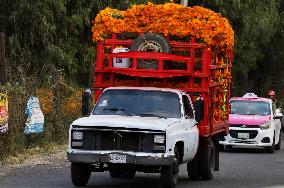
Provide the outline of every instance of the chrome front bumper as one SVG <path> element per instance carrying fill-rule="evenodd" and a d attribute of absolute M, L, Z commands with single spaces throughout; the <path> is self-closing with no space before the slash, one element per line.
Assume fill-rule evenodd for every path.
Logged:
<path fill-rule="evenodd" d="M 125 155 L 126 157 L 126 163 L 124 164 L 144 165 L 163 166 L 170 165 L 174 163 L 174 155 L 172 154 L 158 153 L 145 153 L 135 152 L 113 151 L 92 151 L 72 150 L 68 150 L 67 153 L 67 157 L 70 162 L 79 163 L 87 163 L 91 164 L 100 163 L 111 163 L 110 160 L 110 154 L 114 154 Z"/>

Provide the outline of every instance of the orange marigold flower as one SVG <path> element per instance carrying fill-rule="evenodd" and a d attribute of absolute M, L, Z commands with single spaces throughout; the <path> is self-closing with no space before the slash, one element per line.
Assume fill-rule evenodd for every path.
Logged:
<path fill-rule="evenodd" d="M 103 41 L 106 36 L 111 33 L 134 32 L 155 32 L 164 34 L 166 36 L 172 35 L 181 38 L 181 39 L 188 36 L 203 40 L 205 46 L 211 49 L 224 54 L 233 49 L 234 39 L 234 33 L 227 19 L 223 18 L 221 15 L 210 10 L 199 6 L 189 7 L 185 7 L 181 5 L 173 3 L 169 3 L 156 5 L 150 3 L 143 5 L 135 5 L 125 11 L 120 11 L 116 9 L 107 8 L 101 11 L 92 22 L 93 24 L 92 31 L 93 35 L 92 37 L 93 41 Z"/>

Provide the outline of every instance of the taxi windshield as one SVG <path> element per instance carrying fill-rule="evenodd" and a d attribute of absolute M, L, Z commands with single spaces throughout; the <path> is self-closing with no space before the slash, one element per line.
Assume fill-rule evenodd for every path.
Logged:
<path fill-rule="evenodd" d="M 249 101 L 237 100 L 233 100 L 229 103 L 231 103 L 231 114 L 250 115 L 260 115 L 262 116 L 271 115 L 270 106 L 269 102 L 259 101 Z"/>

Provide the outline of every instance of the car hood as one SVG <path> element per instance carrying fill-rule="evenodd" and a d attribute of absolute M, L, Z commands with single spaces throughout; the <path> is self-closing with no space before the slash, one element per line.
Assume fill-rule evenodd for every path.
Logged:
<path fill-rule="evenodd" d="M 172 125 L 179 121 L 179 119 L 173 118 L 169 118 L 165 119 L 165 118 L 150 117 L 130 116 L 108 115 L 90 115 L 92 116 L 76 119 L 71 125 L 86 126 L 104 127 L 119 128 L 141 129 L 146 130 L 144 129 L 151 130 L 155 130 L 164 131 Z"/>
<path fill-rule="evenodd" d="M 244 115 L 234 114 L 230 114 L 229 117 L 229 123 L 232 124 L 237 124 L 254 125 L 259 125 L 267 122 L 271 120 L 271 116 L 270 115 L 266 116 L 254 115 Z"/>

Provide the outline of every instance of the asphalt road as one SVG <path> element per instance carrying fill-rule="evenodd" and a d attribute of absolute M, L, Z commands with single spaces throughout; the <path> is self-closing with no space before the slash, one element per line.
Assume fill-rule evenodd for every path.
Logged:
<path fill-rule="evenodd" d="M 206 187 L 215 188 L 254 187 L 263 188 L 282 187 L 284 188 L 284 144 L 283 148 L 273 154 L 267 154 L 264 150 L 255 148 L 236 148 L 231 152 L 226 151 L 220 153 L 220 172 L 216 172 L 214 175 L 214 179 L 209 181 L 189 181 L 187 178 L 186 166 L 184 165 L 180 166 L 179 182 L 177 188 L 184 188 L 188 187 L 197 188 Z M 22 188 L 40 188 L 44 187 L 61 188 L 69 188 L 74 186 L 71 184 L 69 165 L 66 159 L 54 159 L 43 165 L 29 166 L 11 169 L 6 175 L 0 175 L 0 188 L 7 188 L 13 187 Z M 134 179 L 114 179 L 110 178 L 108 172 L 102 173 L 92 173 L 89 183 L 87 187 L 106 188 L 146 188 L 161 188 L 159 174 L 150 174 L 138 173 Z M 281 138 L 284 142 L 284 137 Z"/>

